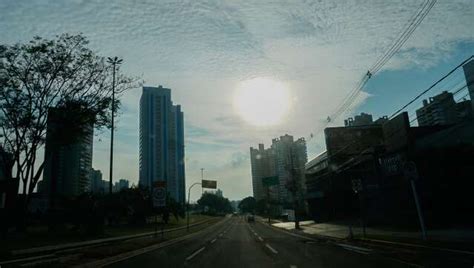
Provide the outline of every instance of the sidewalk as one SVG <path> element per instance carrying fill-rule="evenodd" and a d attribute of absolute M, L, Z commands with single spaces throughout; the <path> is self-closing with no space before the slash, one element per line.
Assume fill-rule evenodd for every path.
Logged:
<path fill-rule="evenodd" d="M 311 235 L 316 235 L 342 239 L 349 237 L 349 229 L 348 224 L 336 223 L 316 223 L 313 221 L 302 221 L 300 224 L 301 232 Z M 441 229 L 439 230 L 428 230 L 427 232 L 428 240 L 435 241 L 453 243 L 470 243 L 474 244 L 474 229 Z M 366 228 L 366 232 L 367 238 L 394 241 L 399 241 L 422 242 L 421 233 L 413 231 L 403 231 L 378 228 Z M 281 222 L 277 221 L 271 225 L 288 230 L 294 230 L 294 222 Z M 363 231 L 360 225 L 353 224 L 352 231 L 356 238 L 363 238 Z"/>

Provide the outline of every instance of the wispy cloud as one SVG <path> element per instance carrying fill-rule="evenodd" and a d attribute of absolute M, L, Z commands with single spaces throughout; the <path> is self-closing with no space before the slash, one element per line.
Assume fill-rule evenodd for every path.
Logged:
<path fill-rule="evenodd" d="M 205 167 L 210 174 L 220 177 L 223 191 L 233 198 L 251 193 L 249 163 L 246 158 L 248 147 L 286 133 L 306 137 L 322 125 L 326 117 L 353 87 L 367 69 L 387 48 L 423 1 L 400 0 L 396 1 L 241 1 L 130 1 L 126 0 L 112 1 L 79 0 L 66 2 L 49 0 L 37 1 L 4 0 L 0 2 L 1 41 L 10 43 L 29 40 L 35 35 L 50 37 L 65 32 L 82 32 L 90 38 L 92 47 L 104 56 L 118 55 L 124 58 L 123 71 L 135 75 L 142 75 L 147 84 L 154 85 L 162 84 L 172 89 L 174 103 L 182 104 L 185 115 L 187 148 L 187 174 L 190 182 L 200 178 L 199 167 Z M 435 66 L 450 56 L 460 42 L 474 42 L 472 0 L 439 0 L 414 35 L 383 70 L 388 71 Z M 258 128 L 248 125 L 237 116 L 232 104 L 233 91 L 241 80 L 261 76 L 282 80 L 289 85 L 292 96 L 292 110 L 281 125 L 272 127 Z M 119 119 L 117 149 L 124 157 L 117 157 L 117 175 L 138 180 L 138 101 L 141 90 L 132 90 L 123 97 L 124 111 Z M 103 134 L 103 141 L 95 145 L 94 166 L 106 170 L 107 164 L 107 135 Z M 310 141 L 310 153 L 316 153 L 323 147 L 315 139 Z M 363 93 L 358 103 L 362 103 L 369 95 Z"/>

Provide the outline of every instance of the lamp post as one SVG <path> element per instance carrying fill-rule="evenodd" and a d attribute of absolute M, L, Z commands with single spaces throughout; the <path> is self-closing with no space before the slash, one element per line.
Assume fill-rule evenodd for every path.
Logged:
<path fill-rule="evenodd" d="M 108 57 L 107 62 L 112 65 L 113 69 L 112 93 L 112 99 L 111 110 L 112 114 L 111 117 L 111 134 L 110 155 L 110 160 L 109 181 L 109 194 L 112 194 L 112 190 L 113 184 L 112 185 L 113 171 L 113 155 L 114 133 L 114 128 L 115 100 L 115 84 L 116 66 L 121 64 L 123 60 L 116 57 L 110 58 L 112 57 Z"/>
<path fill-rule="evenodd" d="M 190 198 L 190 192 L 193 186 L 198 185 L 203 185 L 200 183 L 195 183 L 191 185 L 188 191 L 187 209 L 187 226 L 186 230 L 189 231 L 189 214 Z"/>

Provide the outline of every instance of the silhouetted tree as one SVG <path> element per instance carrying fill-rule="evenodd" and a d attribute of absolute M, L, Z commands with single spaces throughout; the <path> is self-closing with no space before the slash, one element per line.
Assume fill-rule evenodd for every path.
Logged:
<path fill-rule="evenodd" d="M 201 197 L 197 202 L 199 206 L 203 207 L 207 207 L 209 209 L 208 214 L 221 214 L 228 213 L 232 212 L 232 207 L 229 200 L 226 198 L 210 193 L 204 193 Z"/>
<path fill-rule="evenodd" d="M 106 63 L 105 59 L 88 48 L 88 41 L 82 34 L 76 35 L 63 34 L 52 40 L 36 37 L 28 43 L 9 45 L 0 45 L 0 144 L 5 150 L 13 155 L 15 177 L 21 179 L 22 185 L 22 191 L 26 196 L 32 193 L 43 171 L 44 165 L 44 160 L 37 166 L 37 152 L 44 146 L 47 124 L 48 112 L 53 108 L 61 108 L 69 112 L 62 117 L 70 123 L 85 124 L 90 124 L 97 128 L 108 127 L 110 123 L 110 114 L 112 86 L 112 67 Z M 116 78 L 116 87 L 117 101 L 113 104 L 118 108 L 120 95 L 127 89 L 133 86 L 134 79 L 118 74 Z M 71 131 L 68 138 L 72 139 L 77 132 Z M 27 204 L 28 198 L 24 199 Z"/>
<path fill-rule="evenodd" d="M 255 213 L 256 207 L 256 203 L 257 203 L 255 198 L 250 196 L 245 198 L 239 203 L 239 205 L 238 206 L 241 212 L 246 213 Z"/>

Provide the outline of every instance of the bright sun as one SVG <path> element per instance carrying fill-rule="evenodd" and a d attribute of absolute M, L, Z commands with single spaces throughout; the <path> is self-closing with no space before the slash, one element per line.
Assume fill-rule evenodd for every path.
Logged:
<path fill-rule="evenodd" d="M 255 78 L 241 82 L 235 91 L 233 101 L 234 108 L 239 115 L 246 121 L 251 124 L 258 126 L 268 126 L 280 123 L 283 118 L 287 113 L 290 107 L 290 95 L 287 86 L 281 82 L 266 78 Z"/>

